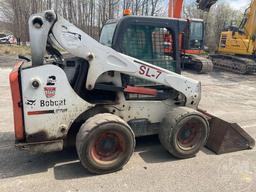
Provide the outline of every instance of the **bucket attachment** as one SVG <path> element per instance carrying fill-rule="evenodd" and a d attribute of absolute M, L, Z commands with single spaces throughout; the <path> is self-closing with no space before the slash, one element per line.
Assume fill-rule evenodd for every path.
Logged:
<path fill-rule="evenodd" d="M 216 3 L 218 1 L 216 0 L 197 0 L 196 3 L 197 1 L 198 8 L 204 11 L 207 11 L 208 12 L 212 5 Z"/>
<path fill-rule="evenodd" d="M 252 149 L 255 145 L 255 140 L 247 133 L 236 123 L 230 123 L 223 120 L 205 112 L 206 111 L 200 110 L 199 111 L 204 114 L 208 117 L 208 119 L 210 127 L 210 132 L 206 145 L 206 147 L 217 154 L 221 154 L 225 153 L 238 151 L 248 149 Z"/>

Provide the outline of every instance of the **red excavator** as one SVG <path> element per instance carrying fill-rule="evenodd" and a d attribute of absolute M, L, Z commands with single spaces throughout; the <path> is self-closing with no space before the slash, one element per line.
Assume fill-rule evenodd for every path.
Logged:
<path fill-rule="evenodd" d="M 181 62 L 183 66 L 183 68 L 186 68 L 194 70 L 198 72 L 199 73 L 204 73 L 211 72 L 213 69 L 213 64 L 211 60 L 204 56 L 203 57 L 204 47 L 204 21 L 201 19 L 197 19 L 187 18 L 187 23 L 186 30 L 182 36 Z M 168 16 L 172 18 L 182 18 L 183 6 L 184 1 L 182 0 L 169 0 L 169 7 Z M 218 0 L 197 0 L 196 3 L 197 1 L 198 8 L 204 11 L 209 11 L 210 7 Z"/>

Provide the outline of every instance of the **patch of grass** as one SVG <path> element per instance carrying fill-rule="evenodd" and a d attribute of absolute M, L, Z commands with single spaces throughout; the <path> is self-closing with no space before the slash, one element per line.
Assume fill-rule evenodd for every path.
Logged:
<path fill-rule="evenodd" d="M 25 55 L 31 55 L 31 51 L 29 46 L 22 45 L 22 46 L 15 45 L 11 45 L 1 44 L 0 47 L 0 54 L 11 55 L 20 55 L 18 54 Z"/>

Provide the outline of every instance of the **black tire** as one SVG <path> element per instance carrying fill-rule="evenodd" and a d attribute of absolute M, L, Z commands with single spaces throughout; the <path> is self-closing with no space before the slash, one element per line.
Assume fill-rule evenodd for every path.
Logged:
<path fill-rule="evenodd" d="M 209 133 L 209 124 L 206 118 L 202 114 L 195 110 L 185 107 L 178 107 L 167 113 L 166 117 L 163 119 L 159 133 L 159 138 L 161 143 L 166 150 L 174 156 L 178 158 L 187 158 L 194 157 L 198 152 L 205 144 L 207 140 Z"/>
<path fill-rule="evenodd" d="M 133 153 L 135 145 L 135 137 L 133 131 L 127 123 L 117 116 L 112 114 L 106 113 L 98 114 L 88 119 L 81 127 L 77 135 L 76 140 L 76 147 L 79 158 L 82 164 L 89 172 L 99 174 L 103 174 L 113 172 L 119 170 L 128 162 L 130 158 Z"/>

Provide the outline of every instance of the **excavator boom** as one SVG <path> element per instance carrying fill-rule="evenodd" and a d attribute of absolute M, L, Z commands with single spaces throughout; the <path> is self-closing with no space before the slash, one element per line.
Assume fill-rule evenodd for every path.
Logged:
<path fill-rule="evenodd" d="M 182 11 L 184 0 L 169 0 L 169 10 L 168 15 L 169 17 L 180 18 L 182 14 Z M 209 11 L 212 5 L 213 5 L 219 0 L 196 0 L 196 2 L 198 6 L 198 8 L 204 11 Z"/>

